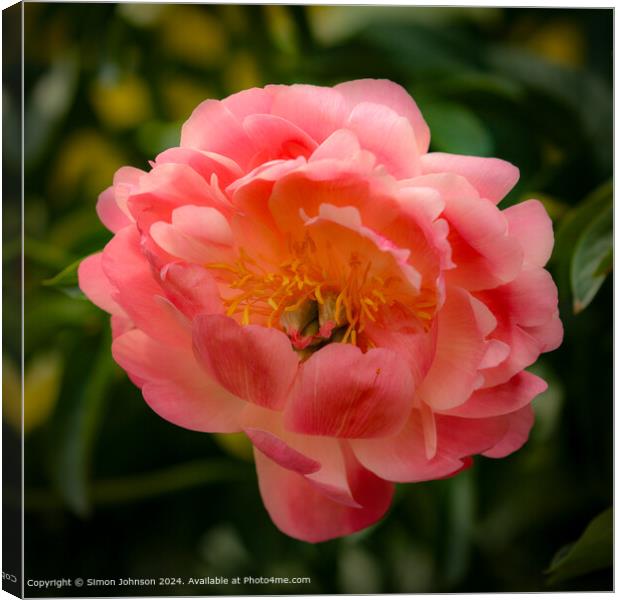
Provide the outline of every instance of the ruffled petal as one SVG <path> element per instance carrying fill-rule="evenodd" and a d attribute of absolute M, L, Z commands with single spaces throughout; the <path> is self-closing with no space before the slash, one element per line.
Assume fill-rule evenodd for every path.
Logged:
<path fill-rule="evenodd" d="M 238 165 L 245 169 L 250 162 L 257 149 L 243 128 L 240 119 L 231 112 L 224 102 L 209 99 L 203 102 L 194 110 L 182 128 L 180 146 L 185 147 L 190 147 L 213 152 L 232 158 Z"/>
<path fill-rule="evenodd" d="M 430 140 L 430 130 L 414 100 L 403 87 L 389 80 L 373 79 L 362 79 L 342 83 L 335 86 L 335 89 L 339 91 L 353 108 L 362 102 L 371 102 L 383 105 L 388 107 L 400 116 L 407 118 L 415 134 L 417 144 L 420 155 L 427 152 Z"/>
<path fill-rule="evenodd" d="M 119 365 L 140 382 L 145 400 L 153 410 L 163 418 L 181 427 L 198 431 L 229 433 L 240 431 L 239 419 L 246 403 L 225 390 L 211 379 L 197 363 L 190 348 L 173 347 L 156 341 L 138 329 L 133 329 L 117 337 L 114 341 L 112 347 L 113 356 Z"/>
<path fill-rule="evenodd" d="M 331 88 L 300 84 L 295 84 L 290 86 L 270 85 L 265 88 L 273 97 L 271 113 L 289 121 L 311 136 L 316 142 L 321 143 L 334 131 L 343 125 L 347 115 L 347 106 L 341 94 Z"/>
<path fill-rule="evenodd" d="M 315 543 L 350 534 L 369 526 L 382 518 L 389 507 L 393 494 L 393 485 L 380 479 L 365 469 L 351 456 L 347 458 L 347 475 L 359 508 L 347 506 L 331 499 L 310 483 L 306 477 L 294 471 L 283 468 L 256 449 L 255 456 L 260 491 L 266 508 L 272 520 L 283 533 L 300 540 Z"/>
<path fill-rule="evenodd" d="M 531 403 L 533 399 L 547 389 L 546 381 L 526 371 L 522 371 L 507 382 L 498 386 L 476 390 L 464 404 L 444 412 L 449 415 L 475 419 L 500 415 L 514 412 Z"/>
<path fill-rule="evenodd" d="M 174 345 L 186 345 L 191 335 L 181 313 L 170 303 L 166 300 L 164 291 L 158 282 L 145 255 L 141 250 L 140 236 L 135 227 L 131 226 L 118 232 L 105 248 L 101 261 L 102 270 L 116 290 L 113 298 L 138 327 L 157 340 Z"/>
<path fill-rule="evenodd" d="M 437 173 L 452 173 L 463 176 L 478 192 L 481 197 L 487 199 L 496 204 L 505 197 L 518 181 L 519 177 L 519 169 L 513 165 L 501 159 L 450 154 L 446 153 L 434 152 L 420 157 L 422 172 L 426 174 Z"/>
<path fill-rule="evenodd" d="M 483 455 L 492 458 L 502 458 L 514 452 L 522 447 L 527 440 L 534 423 L 534 413 L 531 405 L 527 405 L 508 416 L 508 424 L 507 429 L 501 440 L 490 449 L 484 452 Z"/>
<path fill-rule="evenodd" d="M 232 319 L 221 315 L 201 315 L 195 318 L 193 325 L 193 338 L 196 355 L 203 366 L 219 383 L 233 394 L 262 406 L 280 410 L 284 405 L 297 372 L 298 358 L 285 334 L 277 330 L 255 325 L 241 326 Z"/>
<path fill-rule="evenodd" d="M 362 147 L 372 152 L 376 157 L 378 163 L 386 166 L 390 174 L 398 178 L 413 177 L 419 173 L 419 152 L 415 135 L 408 120 L 387 107 L 369 102 L 362 102 L 353 109 L 346 122 L 346 127 L 354 132 L 358 138 Z"/>
<path fill-rule="evenodd" d="M 390 481 L 415 482 L 438 479 L 454 475 L 472 463 L 467 458 L 488 450 L 496 445 L 507 432 L 508 422 L 505 416 L 477 420 L 465 419 L 435 414 L 436 439 L 434 455 L 429 459 L 422 415 L 419 410 L 413 410 L 405 427 L 394 437 L 378 439 L 351 440 L 351 446 L 358 460 L 367 468 L 380 477 Z"/>
<path fill-rule="evenodd" d="M 554 240 L 552 222 L 542 203 L 537 200 L 529 200 L 512 206 L 502 211 L 507 220 L 509 235 L 518 239 L 523 249 L 525 263 L 534 266 L 544 266 L 548 261 L 552 252 Z"/>
<path fill-rule="evenodd" d="M 302 365 L 291 399 L 285 410 L 285 427 L 299 433 L 347 438 L 373 437 L 393 434 L 400 429 L 406 420 L 413 400 L 412 378 L 405 361 L 393 351 L 385 349 L 373 349 L 363 354 L 360 349 L 352 345 L 332 343 L 317 352 Z"/>
<path fill-rule="evenodd" d="M 112 284 L 104 272 L 101 265 L 103 253 L 98 253 L 89 256 L 82 261 L 78 268 L 78 279 L 80 288 L 88 298 L 92 302 L 101 309 L 111 314 L 124 315 L 124 312 L 114 299 L 118 292 Z"/>

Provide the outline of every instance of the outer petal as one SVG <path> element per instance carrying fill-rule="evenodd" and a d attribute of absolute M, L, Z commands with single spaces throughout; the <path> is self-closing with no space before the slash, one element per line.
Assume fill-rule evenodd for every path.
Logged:
<path fill-rule="evenodd" d="M 116 200 L 116 194 L 114 186 L 110 186 L 99 195 L 96 207 L 97 214 L 102 223 L 112 232 L 116 232 L 130 224 L 130 220 L 124 212 L 119 207 Z"/>
<path fill-rule="evenodd" d="M 145 255 L 141 250 L 139 234 L 134 226 L 130 226 L 117 233 L 104 249 L 101 265 L 105 274 L 117 291 L 113 298 L 122 308 L 138 327 L 154 338 L 163 342 L 175 345 L 186 345 L 192 334 L 185 327 L 182 316 L 164 297 L 164 291 L 158 282 Z"/>
<path fill-rule="evenodd" d="M 79 287 L 94 304 L 103 310 L 111 314 L 124 315 L 125 313 L 113 298 L 117 293 L 117 289 L 113 286 L 104 272 L 101 265 L 103 253 L 98 253 L 87 257 L 80 264 L 78 268 L 78 275 Z"/>
<path fill-rule="evenodd" d="M 242 418 L 243 429 L 260 451 L 284 468 L 303 474 L 309 482 L 322 493 L 334 501 L 347 506 L 359 508 L 359 504 L 355 499 L 347 477 L 347 462 L 343 444 L 336 438 L 298 434 L 285 429 L 281 412 L 264 409 L 253 404 L 249 404 Z"/>
<path fill-rule="evenodd" d="M 195 318 L 193 326 L 193 336 L 195 353 L 203 366 L 220 384 L 234 394 L 262 406 L 275 409 L 283 406 L 297 372 L 298 358 L 285 334 L 279 331 L 255 325 L 240 326 L 233 319 L 220 315 L 201 315 Z"/>
<path fill-rule="evenodd" d="M 412 98 L 403 87 L 389 80 L 369 79 L 362 79 L 342 83 L 334 86 L 353 107 L 362 102 L 371 102 L 386 106 L 399 115 L 407 118 L 413 129 L 420 154 L 427 153 L 430 140 L 430 131 L 418 107 Z"/>
<path fill-rule="evenodd" d="M 465 177 L 471 185 L 475 187 L 481 196 L 497 204 L 512 189 L 519 179 L 519 171 L 517 167 L 501 159 L 459 155 L 435 152 L 427 154 L 421 157 L 421 164 L 422 172 L 426 174 L 433 173 L 453 173 Z"/>
<path fill-rule="evenodd" d="M 476 420 L 464 419 L 435 414 L 436 434 L 436 451 L 432 459 L 428 458 L 423 420 L 420 410 L 413 410 L 406 426 L 395 437 L 379 439 L 352 440 L 351 445 L 356 456 L 364 466 L 382 478 L 392 481 L 411 482 L 431 480 L 446 477 L 457 473 L 471 463 L 465 458 L 492 448 L 500 441 L 507 431 L 508 423 L 505 416 Z"/>
<path fill-rule="evenodd" d="M 502 439 L 494 446 L 490 449 L 484 452 L 482 455 L 493 458 L 502 458 L 512 453 L 522 447 L 528 439 L 529 433 L 534 423 L 534 413 L 531 405 L 527 405 L 508 416 L 508 427 Z"/>
<path fill-rule="evenodd" d="M 393 493 L 393 485 L 380 479 L 359 465 L 353 457 L 348 457 L 347 471 L 350 484 L 360 508 L 349 507 L 334 501 L 322 493 L 303 476 L 296 472 L 281 467 L 259 451 L 255 451 L 255 455 L 260 491 L 267 511 L 278 528 L 289 536 L 302 540 L 315 543 L 346 535 L 367 527 L 380 519 L 388 509 Z"/>
<path fill-rule="evenodd" d="M 446 414 L 474 419 L 496 416 L 514 412 L 531 403 L 534 398 L 548 388 L 546 382 L 540 378 L 526 371 L 521 371 L 506 383 L 498 386 L 478 390 L 463 404 L 444 413 Z"/>
<path fill-rule="evenodd" d="M 176 348 L 157 342 L 138 329 L 133 329 L 121 335 L 114 340 L 112 350 L 115 360 L 133 377 L 142 382 L 142 391 L 146 401 L 153 410 L 163 418 L 177 425 L 191 430 L 232 433 L 240 430 L 239 418 L 246 403 L 225 390 L 212 380 L 198 365 L 190 348 Z"/>
<path fill-rule="evenodd" d="M 213 152 L 230 157 L 243 168 L 247 167 L 257 150 L 253 143 L 243 129 L 240 121 L 227 107 L 224 103 L 216 100 L 206 100 L 195 109 L 190 117 L 182 127 L 181 142 L 181 147 L 190 147 Z"/>
<path fill-rule="evenodd" d="M 347 115 L 347 106 L 341 94 L 331 88 L 300 84 L 295 84 L 290 86 L 266 86 L 266 91 L 273 95 L 272 113 L 289 121 L 310 135 L 316 142 L 320 143 L 324 140 L 334 131 L 342 127 Z"/>
<path fill-rule="evenodd" d="M 418 187 L 432 187 L 439 191 L 447 204 L 442 216 L 450 223 L 450 233 L 448 239 L 452 248 L 452 258 L 457 268 L 446 273 L 447 282 L 471 290 L 485 289 L 510 281 L 515 278 L 522 266 L 523 260 L 523 250 L 518 240 L 508 235 L 508 223 L 502 212 L 490 201 L 480 197 L 475 189 L 461 176 L 453 174 L 431 174 L 409 180 L 408 185 Z"/>
<path fill-rule="evenodd" d="M 559 318 L 559 311 L 556 311 L 553 317 L 543 325 L 531 327 L 523 327 L 524 331 L 537 340 L 540 345 L 541 352 L 549 352 L 558 348 L 562 342 L 563 336 L 563 325 Z"/>
<path fill-rule="evenodd" d="M 540 201 L 536 200 L 529 200 L 512 206 L 504 210 L 503 213 L 508 222 L 509 235 L 518 239 L 524 251 L 524 261 L 528 264 L 541 267 L 545 265 L 551 256 L 554 239 L 551 219 Z"/>
<path fill-rule="evenodd" d="M 413 400 L 413 386 L 411 374 L 404 360 L 393 351 L 384 349 L 373 349 L 364 354 L 356 347 L 344 344 L 330 344 L 317 352 L 302 365 L 294 391 L 285 412 L 285 424 L 287 428 L 300 433 L 348 438 L 370 437 L 388 435 L 399 430 L 405 422 Z"/>
<path fill-rule="evenodd" d="M 419 172 L 419 162 L 417 142 L 412 128 L 408 120 L 385 106 L 368 102 L 362 102 L 355 107 L 348 118 L 345 126 L 355 132 L 362 147 L 371 151 L 377 158 L 377 162 L 386 166 L 391 175 L 401 179 L 416 176 Z"/>

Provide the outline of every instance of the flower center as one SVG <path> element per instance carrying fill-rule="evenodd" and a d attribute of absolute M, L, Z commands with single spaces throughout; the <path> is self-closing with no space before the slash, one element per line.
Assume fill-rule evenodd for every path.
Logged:
<path fill-rule="evenodd" d="M 275 267 L 266 267 L 251 257 L 242 248 L 235 263 L 210 263 L 206 267 L 218 272 L 218 278 L 232 294 L 222 293 L 222 299 L 228 316 L 237 316 L 244 325 L 254 322 L 283 328 L 288 335 L 294 348 L 299 351 L 311 351 L 333 341 L 359 345 L 361 335 L 369 322 L 374 322 L 381 307 L 390 304 L 389 293 L 392 277 L 385 280 L 372 272 L 372 261 L 365 259 L 355 252 L 351 252 L 345 269 L 336 276 L 330 273 L 329 266 L 319 264 L 314 243 L 309 235 L 303 241 L 290 243 L 290 258 Z M 362 345 L 367 346 L 369 340 Z"/>

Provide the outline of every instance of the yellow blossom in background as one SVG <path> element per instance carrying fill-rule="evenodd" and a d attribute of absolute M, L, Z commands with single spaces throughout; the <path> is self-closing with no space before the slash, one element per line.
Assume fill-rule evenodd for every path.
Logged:
<path fill-rule="evenodd" d="M 579 67 L 584 64 L 585 56 L 585 42 L 582 31 L 573 23 L 561 21 L 555 21 L 538 28 L 526 42 L 526 46 L 534 52 L 553 62 L 570 67 Z"/>
<path fill-rule="evenodd" d="M 261 77 L 256 59 L 248 52 L 242 50 L 233 55 L 229 63 L 228 67 L 223 74 L 223 82 L 226 89 L 231 94 L 243 89 L 264 85 Z"/>
<path fill-rule="evenodd" d="M 199 8 L 188 6 L 175 5 L 170 7 L 160 23 L 161 42 L 163 47 L 171 56 L 197 67 L 213 67 L 219 64 L 227 51 L 227 38 L 221 24 L 214 16 Z"/>
<path fill-rule="evenodd" d="M 48 353 L 39 354 L 32 358 L 26 367 L 24 379 L 24 400 L 23 429 L 26 434 L 45 423 L 53 411 L 59 396 L 63 368 L 62 359 L 59 353 L 53 351 Z M 3 417 L 7 423 L 19 432 L 21 428 L 21 384 L 17 367 L 9 358 L 3 357 Z"/>
<path fill-rule="evenodd" d="M 127 74 L 117 79 L 109 81 L 101 78 L 94 81 L 90 90 L 91 101 L 100 120 L 110 128 L 119 129 L 131 128 L 150 118 L 152 114 L 152 105 L 148 88 L 144 81 L 132 74 Z"/>
<path fill-rule="evenodd" d="M 107 187 L 115 171 L 124 164 L 125 158 L 121 151 L 98 132 L 93 130 L 80 130 L 67 139 L 57 155 L 55 166 L 49 185 L 50 192 L 55 202 L 63 203 L 65 197 L 76 192 L 79 187 L 86 198 L 95 199 L 101 191 Z"/>
<path fill-rule="evenodd" d="M 215 90 L 208 86 L 198 82 L 195 79 L 179 76 L 164 80 L 162 88 L 162 92 L 167 111 L 171 119 L 178 120 L 183 120 L 187 119 L 195 107 L 202 101 L 208 98 L 214 98 L 218 96 Z"/>

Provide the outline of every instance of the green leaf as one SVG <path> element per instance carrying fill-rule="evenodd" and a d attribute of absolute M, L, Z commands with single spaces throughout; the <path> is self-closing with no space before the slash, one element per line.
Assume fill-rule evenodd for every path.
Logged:
<path fill-rule="evenodd" d="M 470 155 L 489 156 L 493 153 L 493 141 L 489 133 L 480 120 L 472 111 L 458 104 L 452 103 L 433 103 L 424 108 L 425 118 L 432 132 L 432 148 L 436 151 Z"/>
<path fill-rule="evenodd" d="M 78 259 L 65 268 L 53 277 L 42 281 L 42 285 L 54 288 L 66 294 L 72 298 L 86 298 L 78 286 L 78 277 L 77 272 L 79 265 L 83 259 Z"/>
<path fill-rule="evenodd" d="M 106 393 L 113 373 L 114 365 L 111 355 L 109 333 L 102 337 L 99 351 L 78 400 L 66 419 L 55 458 L 53 481 L 63 499 L 76 514 L 84 516 L 90 512 L 91 502 L 89 484 L 91 459 L 97 435 Z"/>
<path fill-rule="evenodd" d="M 611 267 L 611 261 L 610 254 L 613 254 L 613 211 L 611 201 L 604 209 L 588 226 L 578 240 L 571 264 L 571 284 L 573 296 L 573 306 L 575 314 L 580 312 L 588 306 L 602 285 Z"/>
<path fill-rule="evenodd" d="M 547 581 L 548 584 L 553 584 L 612 566 L 613 558 L 613 509 L 609 508 L 592 520 L 580 538 L 571 546 L 562 548 L 556 555 L 546 573 L 550 575 Z"/>
<path fill-rule="evenodd" d="M 578 243 L 581 236 L 590 223 L 598 217 L 613 202 L 613 184 L 611 180 L 604 183 L 591 192 L 585 199 L 576 206 L 562 219 L 556 232 L 556 241 L 551 261 L 557 269 L 557 279 L 561 295 L 567 297 L 571 288 L 571 270 L 572 260 Z"/>

